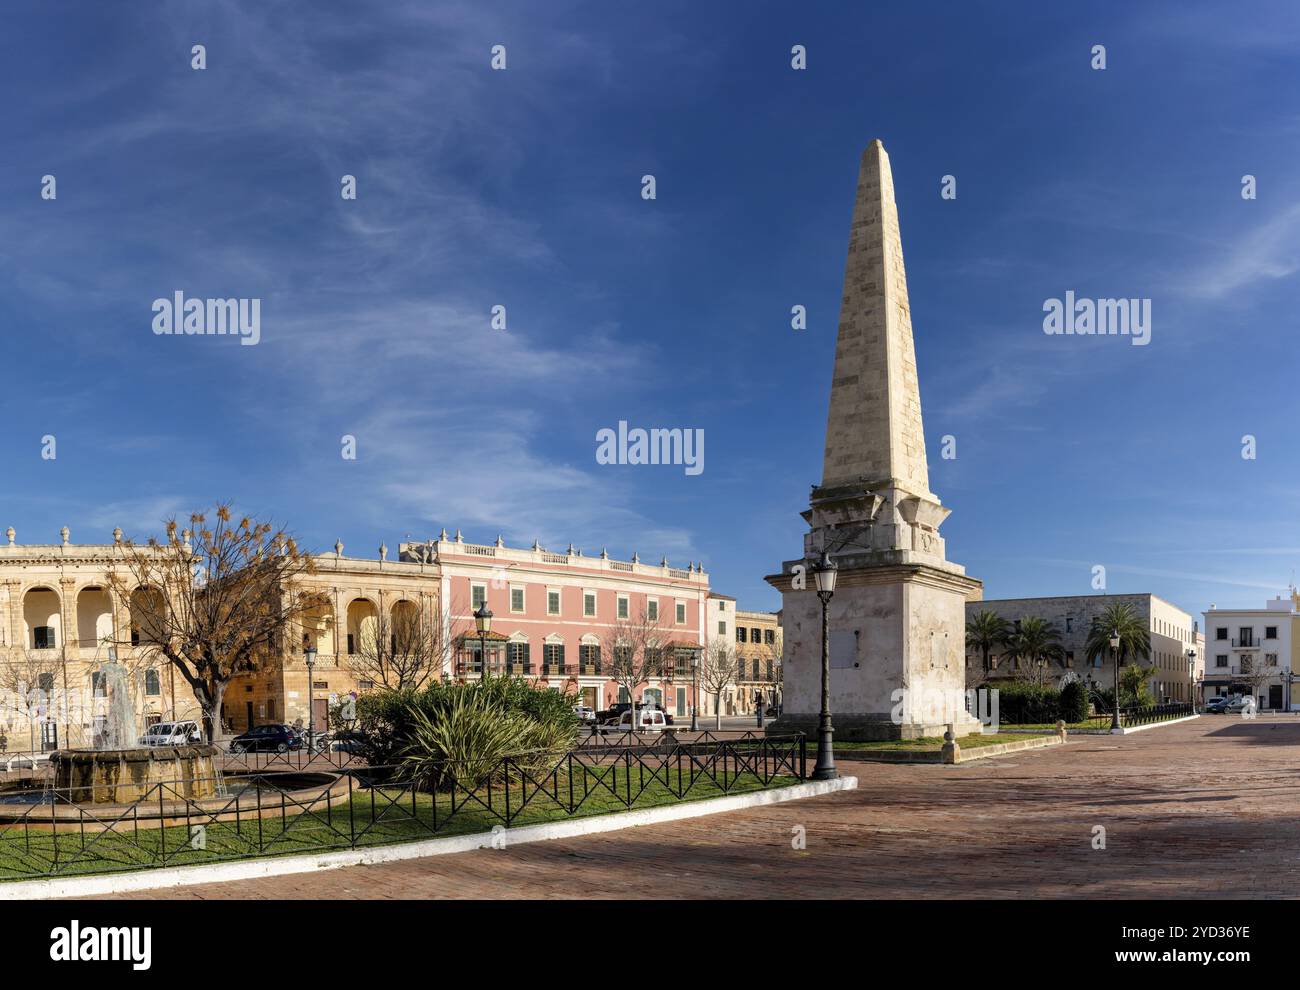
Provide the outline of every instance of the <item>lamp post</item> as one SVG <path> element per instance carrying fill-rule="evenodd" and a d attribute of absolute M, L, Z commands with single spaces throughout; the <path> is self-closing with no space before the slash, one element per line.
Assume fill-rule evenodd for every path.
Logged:
<path fill-rule="evenodd" d="M 303 649 L 308 673 L 308 689 L 307 693 L 308 711 L 308 754 L 314 753 L 314 665 L 318 649 L 313 645 L 309 645 Z"/>
<path fill-rule="evenodd" d="M 834 592 L 838 567 L 827 553 L 823 553 L 820 563 L 815 568 L 813 573 L 818 596 L 822 606 L 822 647 L 821 704 L 816 762 L 811 778 L 815 780 L 834 779 L 838 776 L 833 757 L 833 735 L 829 699 L 829 671 L 828 606 Z"/>
<path fill-rule="evenodd" d="M 698 707 L 698 671 L 700 663 L 700 652 L 697 650 L 692 652 L 691 666 L 692 664 L 692 695 L 691 718 L 691 732 L 699 732 L 697 719 Z"/>
<path fill-rule="evenodd" d="M 485 594 L 483 603 L 473 614 L 480 641 L 480 671 L 481 677 L 485 676 L 487 671 L 486 642 L 486 637 L 491 631 L 493 613 L 488 607 Z"/>
<path fill-rule="evenodd" d="M 1191 648 L 1186 651 L 1186 655 L 1189 665 L 1189 699 L 1192 705 L 1193 715 L 1196 710 L 1195 683 L 1195 670 L 1197 655 L 1195 648 Z"/>
<path fill-rule="evenodd" d="M 1119 711 L 1120 699 L 1119 649 L 1121 640 L 1117 628 L 1110 635 L 1109 644 L 1111 648 L 1114 667 L 1114 687 L 1112 732 L 1117 732 L 1121 728 Z"/>

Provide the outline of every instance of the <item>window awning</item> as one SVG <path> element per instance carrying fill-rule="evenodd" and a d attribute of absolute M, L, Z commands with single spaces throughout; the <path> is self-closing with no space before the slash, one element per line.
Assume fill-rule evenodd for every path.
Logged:
<path fill-rule="evenodd" d="M 472 645 L 481 641 L 496 642 L 503 642 L 509 639 L 507 635 L 494 631 L 482 634 L 481 636 L 477 633 L 465 633 L 460 636 L 458 640 L 461 644 Z"/>

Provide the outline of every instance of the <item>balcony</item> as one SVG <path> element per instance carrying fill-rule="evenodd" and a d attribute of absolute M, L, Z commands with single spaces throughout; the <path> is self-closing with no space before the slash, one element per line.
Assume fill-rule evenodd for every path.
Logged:
<path fill-rule="evenodd" d="M 1231 649 L 1258 649 L 1262 647 L 1262 642 L 1252 637 L 1244 637 L 1239 639 L 1235 638 L 1231 640 Z"/>
<path fill-rule="evenodd" d="M 542 668 L 542 672 L 543 676 L 554 677 L 559 677 L 566 676 L 569 672 L 570 668 L 564 664 L 552 663 L 543 663 Z"/>

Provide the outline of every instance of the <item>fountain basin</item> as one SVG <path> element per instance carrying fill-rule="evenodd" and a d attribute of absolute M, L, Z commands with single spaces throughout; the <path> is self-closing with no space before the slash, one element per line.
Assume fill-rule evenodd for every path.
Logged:
<path fill-rule="evenodd" d="M 0 833 L 9 825 L 20 825 L 27 831 L 66 831 L 69 827 L 85 833 L 116 832 L 131 835 L 140 829 L 222 823 L 255 822 L 258 818 L 284 821 L 308 811 L 327 818 L 333 810 L 345 805 L 355 790 L 348 777 L 337 773 L 288 771 L 269 773 L 226 772 L 223 782 L 229 792 L 196 799 L 170 798 L 170 783 L 160 801 L 157 792 L 144 802 L 133 804 L 120 803 L 92 805 L 66 803 L 61 793 L 52 801 L 53 793 L 42 789 L 34 779 L 0 789 Z"/>
<path fill-rule="evenodd" d="M 50 755 L 55 791 L 61 800 L 79 804 L 129 804 L 139 800 L 160 784 L 166 785 L 167 797 L 190 800 L 216 796 L 221 779 L 214 759 L 220 751 L 212 745 L 191 745 L 107 750 L 59 750 Z"/>

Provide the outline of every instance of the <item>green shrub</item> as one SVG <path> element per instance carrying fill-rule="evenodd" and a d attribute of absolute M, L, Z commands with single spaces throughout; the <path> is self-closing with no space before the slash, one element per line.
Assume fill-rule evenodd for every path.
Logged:
<path fill-rule="evenodd" d="M 1038 724 L 1055 722 L 1059 716 L 1060 706 L 1060 692 L 1055 688 L 1035 685 L 1024 681 L 997 682 L 998 698 L 998 717 L 1000 722 L 1008 724 Z"/>
<path fill-rule="evenodd" d="M 357 703 L 358 731 L 364 741 L 364 756 L 375 766 L 398 764 L 418 779 L 422 788 L 429 790 L 448 785 L 453 776 L 461 786 L 475 787 L 484 782 L 506 755 L 525 770 L 549 769 L 557 754 L 573 748 L 581 725 L 573 711 L 574 696 L 535 686 L 524 678 L 490 676 L 469 684 L 435 682 L 418 691 L 381 690 L 364 695 Z"/>
<path fill-rule="evenodd" d="M 1088 717 L 1089 707 L 1089 701 L 1086 689 L 1083 683 L 1076 680 L 1067 684 L 1061 689 L 1059 699 L 1059 717 L 1069 724 L 1082 721 Z"/>

